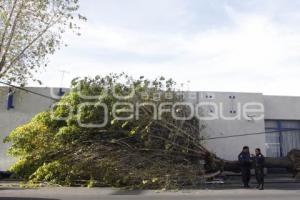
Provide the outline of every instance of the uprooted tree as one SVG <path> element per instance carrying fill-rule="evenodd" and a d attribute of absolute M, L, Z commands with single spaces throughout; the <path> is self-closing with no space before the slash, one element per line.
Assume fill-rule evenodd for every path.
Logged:
<path fill-rule="evenodd" d="M 124 74 L 110 76 L 79 79 L 73 80 L 71 91 L 67 94 L 50 110 L 39 114 L 28 123 L 15 129 L 4 141 L 12 143 L 9 153 L 13 156 L 18 157 L 19 161 L 13 165 L 10 171 L 17 177 L 34 182 L 43 181 L 65 185 L 81 184 L 83 180 L 88 181 L 83 184 L 91 185 L 142 188 L 179 188 L 194 185 L 206 178 L 216 175 L 221 170 L 238 171 L 238 163 L 234 161 L 224 161 L 208 151 L 203 145 L 203 141 L 199 133 L 204 128 L 195 117 L 191 117 L 189 108 L 180 103 L 185 102 L 181 92 L 175 89 L 175 82 L 171 80 L 166 80 L 162 77 L 151 82 L 143 77 L 135 80 Z M 299 158 L 291 156 L 290 159 L 276 163 L 276 160 L 270 161 L 272 165 L 283 166 L 299 173 Z M 204 167 L 201 163 L 205 163 Z"/>

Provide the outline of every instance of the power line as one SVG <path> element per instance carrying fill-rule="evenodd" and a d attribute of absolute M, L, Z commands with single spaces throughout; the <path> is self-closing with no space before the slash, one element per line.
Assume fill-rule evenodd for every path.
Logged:
<path fill-rule="evenodd" d="M 252 133 L 240 134 L 235 135 L 223 136 L 213 137 L 207 138 L 202 139 L 204 140 L 208 140 L 223 139 L 228 138 L 241 137 L 246 136 L 257 135 L 268 134 L 282 132 L 296 131 L 300 131 L 300 129 L 288 129 L 286 130 L 276 130 L 272 131 L 256 132 Z"/>
<path fill-rule="evenodd" d="M 7 83 L 0 81 L 1 84 L 9 86 L 17 89 L 20 90 L 33 94 L 38 96 L 52 100 L 57 101 L 57 99 L 50 96 L 45 95 L 37 92 L 32 91 L 22 87 L 17 86 Z"/>

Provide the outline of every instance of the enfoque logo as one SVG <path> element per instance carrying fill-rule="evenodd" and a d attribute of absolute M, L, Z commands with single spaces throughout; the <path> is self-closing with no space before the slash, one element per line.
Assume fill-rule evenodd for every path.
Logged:
<path fill-rule="evenodd" d="M 77 116 L 77 122 L 79 126 L 87 128 L 101 128 L 106 127 L 111 120 L 123 121 L 140 120 L 144 109 L 146 108 L 151 111 L 151 120 L 162 120 L 164 115 L 170 115 L 175 120 L 181 121 L 190 120 L 194 118 L 204 121 L 219 120 L 229 121 L 232 120 L 241 120 L 256 121 L 264 119 L 264 105 L 259 102 L 245 102 L 247 103 L 235 102 L 235 112 L 229 112 L 225 103 L 220 102 L 204 101 L 193 103 L 184 100 L 183 94 L 188 94 L 188 92 L 179 92 L 174 94 L 174 92 L 163 92 L 148 94 L 138 94 L 132 86 L 129 93 L 123 96 L 116 93 L 115 87 L 112 87 L 111 92 L 105 91 L 100 95 L 89 96 L 82 93 L 78 88 L 77 93 L 84 102 L 76 105 L 76 109 L 68 103 L 59 102 L 52 105 L 51 108 L 52 118 L 56 120 L 67 120 Z M 101 110 L 96 119 L 97 123 L 84 120 L 82 120 L 82 113 L 87 111 L 92 112 L 96 110 Z M 55 115 L 57 107 L 64 107 L 64 109 L 68 110 L 68 114 L 62 117 Z M 112 104 L 108 105 L 100 101 L 109 95 L 118 100 Z M 129 101 L 137 96 L 136 95 L 148 97 L 146 102 L 142 100 L 133 102 Z"/>

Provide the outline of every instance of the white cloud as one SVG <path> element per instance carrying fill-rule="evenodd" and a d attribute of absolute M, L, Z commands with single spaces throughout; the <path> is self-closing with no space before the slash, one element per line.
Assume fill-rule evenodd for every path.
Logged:
<path fill-rule="evenodd" d="M 221 27 L 185 34 L 181 32 L 153 32 L 108 25 L 87 23 L 83 28 L 83 35 L 80 39 L 69 36 L 71 47 L 59 53 L 51 61 L 52 75 L 57 74 L 57 70 L 62 67 L 72 72 L 68 77 L 100 74 L 112 72 L 120 72 L 124 71 L 136 76 L 143 75 L 151 77 L 165 75 L 181 82 L 191 81 L 190 88 L 194 90 L 214 90 L 229 91 L 262 92 L 270 94 L 300 95 L 298 88 L 299 83 L 297 74 L 300 74 L 300 36 L 298 31 L 292 27 L 279 24 L 274 22 L 270 14 L 241 13 L 226 5 L 225 9 L 234 26 Z M 97 57 L 97 52 L 111 52 L 107 55 Z M 57 85 L 56 81 L 46 80 L 47 85 Z M 154 59 L 165 57 L 166 61 L 162 62 Z M 152 57 L 155 62 L 149 62 L 146 56 Z M 132 56 L 130 60 L 123 58 L 127 56 Z M 108 60 L 103 58 L 110 56 L 113 58 Z M 125 55 L 119 57 L 120 53 Z"/>

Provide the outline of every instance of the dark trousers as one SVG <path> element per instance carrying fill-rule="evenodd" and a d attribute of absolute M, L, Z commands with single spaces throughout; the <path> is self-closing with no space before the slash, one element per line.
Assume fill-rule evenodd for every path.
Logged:
<path fill-rule="evenodd" d="M 248 186 L 250 181 L 251 176 L 251 172 L 249 167 L 241 167 L 241 171 L 242 179 L 244 186 Z"/>
<path fill-rule="evenodd" d="M 263 186 L 264 184 L 264 169 L 261 167 L 257 168 L 255 168 L 255 173 L 256 179 L 258 184 Z"/>
<path fill-rule="evenodd" d="M 13 95 L 9 95 L 7 99 L 7 110 L 13 109 L 14 108 L 13 103 Z"/>

